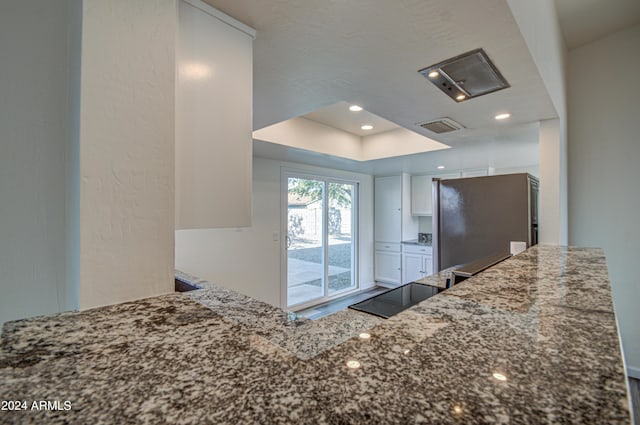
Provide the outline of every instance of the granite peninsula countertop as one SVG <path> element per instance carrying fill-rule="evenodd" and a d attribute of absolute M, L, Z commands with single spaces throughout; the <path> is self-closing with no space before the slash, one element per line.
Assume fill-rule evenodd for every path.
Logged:
<path fill-rule="evenodd" d="M 0 423 L 69 424 L 324 424 L 398 424 L 421 423 L 444 424 L 631 424 L 627 386 L 604 255 L 601 250 L 541 246 L 530 249 L 387 320 L 367 321 L 361 312 L 313 325 L 278 309 L 214 285 L 204 285 L 200 292 L 178 293 L 75 313 L 66 313 L 5 323 L 0 343 L 0 391 L 3 400 L 54 400 L 71 402 L 71 410 L 0 411 Z M 306 339 L 294 331 L 308 326 L 323 335 Z M 312 350 L 300 347 L 322 338 L 335 342 Z M 370 338 L 349 335 L 366 328 Z"/>

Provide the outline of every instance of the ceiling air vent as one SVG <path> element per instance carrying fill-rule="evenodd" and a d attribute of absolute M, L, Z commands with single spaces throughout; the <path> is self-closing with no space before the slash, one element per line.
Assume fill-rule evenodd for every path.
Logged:
<path fill-rule="evenodd" d="M 455 131 L 465 127 L 449 118 L 441 119 L 429 122 L 418 124 L 419 126 L 435 133 L 440 134 Z"/>
<path fill-rule="evenodd" d="M 442 91 L 457 102 L 460 102 L 510 87 L 509 84 L 489 58 L 483 49 L 477 49 L 417 71 Z"/>

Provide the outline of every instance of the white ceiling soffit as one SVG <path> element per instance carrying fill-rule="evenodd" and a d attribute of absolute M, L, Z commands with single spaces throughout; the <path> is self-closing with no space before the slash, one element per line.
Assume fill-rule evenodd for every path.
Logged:
<path fill-rule="evenodd" d="M 568 49 L 576 48 L 640 22 L 640 0 L 555 0 L 559 21 L 565 40 Z"/>
<path fill-rule="evenodd" d="M 401 127 L 387 120 L 365 110 L 354 112 L 349 110 L 350 106 L 354 105 L 353 103 L 343 102 L 339 102 L 334 104 L 310 113 L 303 115 L 302 117 L 348 132 L 358 136 L 367 136 L 401 128 Z M 366 124 L 373 126 L 372 130 L 364 130 L 360 127 Z"/>
<path fill-rule="evenodd" d="M 376 0 L 327 1 L 322 0 L 205 0 L 213 6 L 258 30 L 254 46 L 254 130 L 312 112 L 347 98 L 371 112 L 401 126 L 453 146 L 463 135 L 457 132 L 436 136 L 415 124 L 449 116 L 469 129 L 498 128 L 493 116 L 506 110 L 512 114 L 511 123 L 526 123 L 555 117 L 556 113 L 516 23 L 505 0 L 432 0 L 428 1 Z M 416 71 L 481 46 L 512 87 L 507 89 L 458 104 L 442 93 Z"/>
<path fill-rule="evenodd" d="M 366 136 L 361 136 L 303 117 L 297 117 L 254 131 L 253 138 L 258 140 L 358 161 L 365 161 L 427 152 L 449 148 L 449 146 L 406 129 L 393 125 L 390 130 Z"/>
<path fill-rule="evenodd" d="M 498 170 L 511 169 L 521 171 L 526 168 L 530 172 L 534 172 L 539 163 L 539 147 L 538 142 L 539 126 L 537 122 L 518 126 L 504 126 L 497 131 L 487 130 L 476 133 L 472 139 L 464 141 L 457 147 L 430 152 L 369 161 L 358 161 L 299 148 L 256 140 L 253 143 L 254 156 L 264 158 L 312 165 L 323 167 L 376 175 L 391 175 L 403 172 L 414 174 L 439 174 L 449 171 L 475 169 L 492 167 Z M 438 164 L 446 167 L 444 171 L 437 169 Z"/>

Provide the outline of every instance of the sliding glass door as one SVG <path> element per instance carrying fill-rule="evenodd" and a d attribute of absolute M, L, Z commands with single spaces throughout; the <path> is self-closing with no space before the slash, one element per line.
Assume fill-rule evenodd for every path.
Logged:
<path fill-rule="evenodd" d="M 283 221 L 286 225 L 285 249 L 286 253 L 286 308 L 301 308 L 322 302 L 357 288 L 356 266 L 356 228 L 357 182 L 337 181 L 329 178 L 296 174 L 285 174 L 283 184 L 285 191 L 286 206 Z"/>
<path fill-rule="evenodd" d="M 328 292 L 329 296 L 356 288 L 354 268 L 355 252 L 355 217 L 354 213 L 355 183 L 342 183 L 328 182 L 327 200 L 328 208 L 327 251 L 328 275 Z"/>

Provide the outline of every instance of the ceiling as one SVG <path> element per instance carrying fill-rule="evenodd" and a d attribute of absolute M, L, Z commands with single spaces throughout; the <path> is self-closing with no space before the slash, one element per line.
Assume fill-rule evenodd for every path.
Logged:
<path fill-rule="evenodd" d="M 211 5 L 257 30 L 254 46 L 254 130 L 306 114 L 341 101 L 356 103 L 368 111 L 398 125 L 451 146 L 467 143 L 477 132 L 498 131 L 505 125 L 494 120 L 496 113 L 507 111 L 512 114 L 510 125 L 535 122 L 557 116 L 540 76 L 505 0 L 305 0 L 205 0 Z M 459 103 L 446 96 L 416 71 L 478 47 L 483 48 L 511 85 L 508 89 Z M 437 136 L 415 124 L 447 116 L 463 124 L 468 129 Z"/>
<path fill-rule="evenodd" d="M 555 0 L 558 17 L 568 50 L 576 48 L 632 25 L 640 23 L 640 0 Z"/>
<path fill-rule="evenodd" d="M 318 111 L 338 102 L 355 103 L 382 119 L 453 147 L 444 151 L 372 161 L 360 162 L 264 142 L 254 142 L 254 153 L 260 156 L 373 173 L 424 171 L 440 160 L 458 161 L 457 168 L 477 165 L 498 167 L 505 162 L 537 164 L 537 125 L 530 124 L 558 116 L 505 0 L 203 0 L 258 31 L 254 46 L 254 130 L 301 116 L 360 135 L 361 130 L 349 127 L 335 110 Z M 510 88 L 478 98 L 459 103 L 450 99 L 418 74 L 418 70 L 479 47 L 483 48 L 510 84 Z M 574 48 L 640 21 L 640 0 L 555 0 L 560 23 L 568 48 Z M 449 116 L 464 125 L 466 129 L 438 136 L 415 124 Z M 493 117 L 500 112 L 510 112 L 513 116 L 506 122 L 496 122 Z"/>
<path fill-rule="evenodd" d="M 337 103 L 307 114 L 303 115 L 303 117 L 350 133 L 361 137 L 368 136 L 400 128 L 399 126 L 393 123 L 363 109 L 357 112 L 350 111 L 348 108 L 354 104 L 346 102 L 339 102 Z M 374 127 L 370 130 L 362 130 L 360 126 L 368 124 Z"/>
<path fill-rule="evenodd" d="M 404 172 L 412 174 L 440 174 L 444 171 L 437 169 L 437 165 L 444 165 L 447 171 L 492 167 L 497 169 L 516 168 L 528 168 L 534 171 L 538 164 L 539 149 L 538 142 L 539 126 L 537 122 L 521 125 L 505 125 L 497 130 L 491 129 L 480 131 L 471 139 L 461 143 L 455 148 L 369 161 L 358 161 L 263 141 L 254 140 L 253 145 L 254 154 L 259 157 L 293 162 L 376 175 L 389 175 Z"/>

